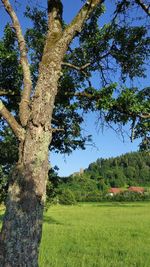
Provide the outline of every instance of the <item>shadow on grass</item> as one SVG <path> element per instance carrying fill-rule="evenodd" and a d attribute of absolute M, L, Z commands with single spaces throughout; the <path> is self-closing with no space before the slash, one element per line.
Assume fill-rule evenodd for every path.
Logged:
<path fill-rule="evenodd" d="M 60 225 L 64 225 L 65 224 L 61 223 L 50 216 L 46 215 L 44 215 L 44 222 L 46 222 L 48 224 Z"/>

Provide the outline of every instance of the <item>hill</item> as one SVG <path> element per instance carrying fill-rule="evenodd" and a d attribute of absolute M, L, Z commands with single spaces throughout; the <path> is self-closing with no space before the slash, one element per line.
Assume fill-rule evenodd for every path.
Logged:
<path fill-rule="evenodd" d="M 50 174 L 51 185 L 53 184 L 53 192 L 55 192 L 52 196 L 56 196 L 57 201 L 63 204 L 72 204 L 76 201 L 100 201 L 103 197 L 104 194 L 108 192 L 108 188 L 113 187 L 122 187 L 124 188 L 130 186 L 141 186 L 150 187 L 150 160 L 148 152 L 131 152 L 117 157 L 106 159 L 101 158 L 94 162 L 89 165 L 88 168 L 77 173 L 77 172 L 65 178 L 61 178 L 56 179 L 56 175 L 53 180 Z M 50 187 L 50 193 L 51 191 L 51 186 Z"/>
<path fill-rule="evenodd" d="M 91 179 L 103 179 L 105 183 L 106 184 L 110 185 L 112 187 L 120 187 L 128 185 L 128 186 L 133 185 L 137 185 L 150 186 L 150 158 L 149 153 L 145 152 L 132 152 L 117 157 L 106 159 L 100 158 L 99 160 L 98 158 L 96 162 L 90 164 L 88 168 L 84 171 L 84 175 L 90 178 Z"/>

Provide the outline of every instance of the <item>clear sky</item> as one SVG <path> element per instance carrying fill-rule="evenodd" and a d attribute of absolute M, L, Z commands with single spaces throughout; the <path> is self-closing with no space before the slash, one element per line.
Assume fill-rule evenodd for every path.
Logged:
<path fill-rule="evenodd" d="M 140 140 L 137 140 L 132 143 L 130 142 L 129 133 L 129 126 L 125 127 L 124 139 L 119 135 L 118 135 L 111 129 L 104 129 L 103 133 L 99 125 L 96 124 L 96 114 L 88 114 L 83 125 L 86 135 L 91 134 L 93 135 L 93 146 L 87 146 L 86 150 L 78 150 L 73 152 L 70 156 L 64 155 L 59 155 L 52 152 L 50 158 L 52 166 L 58 165 L 59 169 L 59 175 L 66 176 L 82 168 L 86 168 L 92 162 L 101 157 L 106 158 L 116 156 L 132 151 L 137 151 Z M 80 8 L 81 6 L 81 0 L 75 0 L 69 1 L 67 0 L 63 0 L 64 8 L 64 18 L 66 22 L 70 22 Z M 25 8 L 26 4 L 36 4 L 41 6 L 46 7 L 46 1 L 38 0 L 23 0 L 21 1 L 17 0 L 22 4 L 17 4 L 17 8 L 16 11 L 18 15 L 24 30 L 28 26 L 29 26 L 28 22 L 24 20 L 22 13 Z M 113 1 L 107 0 L 107 10 L 106 15 L 101 19 L 102 24 L 109 17 L 113 10 Z M 1 27 L 0 34 L 2 34 L 2 29 L 8 19 L 8 15 L 4 11 L 1 5 L 0 7 Z M 96 86 L 98 83 L 98 76 L 95 75 L 93 78 L 93 82 Z M 142 83 L 146 84 L 148 82 L 143 80 Z M 12 3 L 14 3 L 14 0 L 10 1 Z"/>

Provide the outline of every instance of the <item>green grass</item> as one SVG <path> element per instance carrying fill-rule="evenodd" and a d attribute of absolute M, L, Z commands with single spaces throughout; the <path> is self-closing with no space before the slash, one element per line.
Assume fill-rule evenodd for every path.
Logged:
<path fill-rule="evenodd" d="M 78 206 L 69 206 L 71 207 L 59 206 L 51 207 L 45 215 L 45 222 L 39 260 L 41 267 L 129 267 L 133 266 L 140 267 L 150 267 L 150 204 L 146 203 L 124 204 L 120 204 L 85 204 Z"/>
<path fill-rule="evenodd" d="M 150 267 L 150 203 L 136 203 L 120 204 L 119 203 L 93 204 L 82 204 L 78 206 L 52 206 L 45 214 L 45 222 L 43 228 L 43 234 L 39 259 L 40 267 Z"/>

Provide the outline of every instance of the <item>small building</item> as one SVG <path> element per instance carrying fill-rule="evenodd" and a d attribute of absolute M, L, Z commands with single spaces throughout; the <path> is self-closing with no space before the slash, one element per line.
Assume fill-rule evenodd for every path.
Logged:
<path fill-rule="evenodd" d="M 144 189 L 143 187 L 138 187 L 132 186 L 127 189 L 129 190 L 127 191 L 134 192 L 138 193 L 143 194 L 145 190 Z"/>
<path fill-rule="evenodd" d="M 111 188 L 108 190 L 108 194 L 111 196 L 113 196 L 122 192 L 122 189 L 120 188 Z"/>
<path fill-rule="evenodd" d="M 82 168 L 81 167 L 79 172 L 74 172 L 72 175 L 73 177 L 78 176 L 82 176 L 83 173 L 84 175 L 84 169 Z"/>

